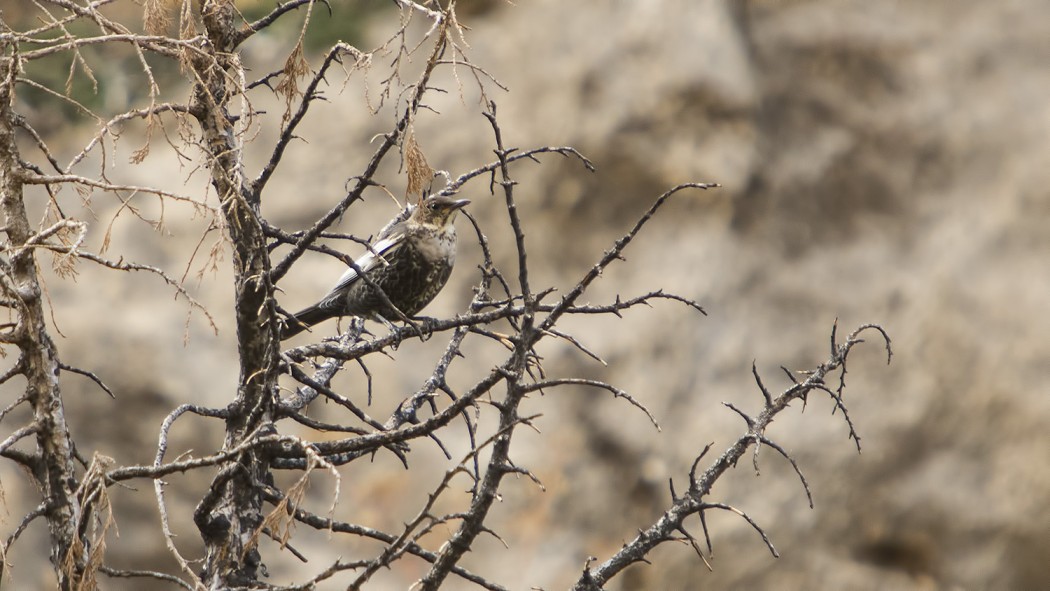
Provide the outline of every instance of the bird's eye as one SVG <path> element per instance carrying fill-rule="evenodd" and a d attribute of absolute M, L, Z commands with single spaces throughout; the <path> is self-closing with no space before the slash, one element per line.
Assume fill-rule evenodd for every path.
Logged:
<path fill-rule="evenodd" d="M 433 212 L 436 208 L 436 203 L 432 201 L 426 204 L 427 209 Z"/>

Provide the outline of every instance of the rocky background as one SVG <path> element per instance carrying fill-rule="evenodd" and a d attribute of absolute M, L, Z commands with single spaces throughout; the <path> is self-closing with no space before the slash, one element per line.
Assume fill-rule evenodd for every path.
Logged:
<path fill-rule="evenodd" d="M 1050 5 L 1043 0 L 924 0 L 580 1 L 531 0 L 513 4 L 472 2 L 461 9 L 472 59 L 508 87 L 507 93 L 490 84 L 508 146 L 572 145 L 596 163 L 596 174 L 555 155 L 514 169 L 536 284 L 568 288 L 663 190 L 685 181 L 716 181 L 723 189 L 679 194 L 589 295 L 594 303 L 662 288 L 700 301 L 707 318 L 666 302 L 611 322 L 589 319 L 568 325 L 609 367 L 556 343 L 544 348 L 548 373 L 601 378 L 623 387 L 654 412 L 662 432 L 629 405 L 592 390 L 551 392 L 526 404 L 542 433 L 519 432 L 515 460 L 535 472 L 546 488 L 508 479 L 491 524 L 510 547 L 488 537 L 477 544 L 466 566 L 516 589 L 562 589 L 575 579 L 588 555 L 604 559 L 669 504 L 668 479 L 683 487 L 692 460 L 708 442 L 718 454 L 745 428 L 723 401 L 754 410 L 762 400 L 750 374 L 752 360 L 771 388 L 784 386 L 780 366 L 804 370 L 824 360 L 835 319 L 843 330 L 878 321 L 893 337 L 893 364 L 874 340 L 853 352 L 846 399 L 863 441 L 860 456 L 829 401 L 815 399 L 780 416 L 769 434 L 797 458 L 814 494 L 812 511 L 791 468 L 767 449 L 759 459 L 760 475 L 744 464 L 718 483 L 714 498 L 745 510 L 763 526 L 782 556 L 775 560 L 748 524 L 731 514 L 712 516 L 713 573 L 684 545 L 667 545 L 627 573 L 610 589 L 1046 589 L 1050 582 L 1050 320 Z M 104 453 L 127 463 L 152 461 L 159 421 L 183 401 L 222 407 L 236 379 L 234 339 L 221 243 L 215 270 L 204 264 L 217 239 L 187 207 L 170 206 L 158 231 L 126 214 L 113 223 L 111 251 L 188 277 L 193 293 L 215 314 L 218 335 L 154 276 L 113 274 L 81 265 L 76 281 L 54 277 L 49 283 L 64 362 L 93 370 L 117 392 L 114 402 L 81 377 L 66 376 L 64 387 L 81 453 Z M 376 73 L 332 78 L 325 103 L 314 106 L 265 200 L 269 219 L 290 230 L 305 227 L 343 195 L 343 186 L 373 151 L 368 139 L 391 125 L 390 110 L 371 116 L 361 97 L 375 101 Z M 410 472 L 388 456 L 344 470 L 337 516 L 375 527 L 398 528 L 450 465 L 435 446 L 415 445 Z M 416 135 L 433 166 L 458 174 L 492 160 L 492 142 L 472 80 L 461 70 L 462 90 L 449 74 L 417 125 Z M 120 535 L 107 550 L 114 566 L 170 570 L 147 482 L 137 490 L 113 489 Z M 392 359 L 374 362 L 373 416 L 382 417 L 427 377 L 442 342 L 404 344 Z M 273 546 L 264 550 L 275 585 L 304 579 L 339 557 L 372 556 L 376 547 L 300 529 L 291 544 L 312 558 L 305 566 Z M 163 139 L 153 138 L 154 154 L 141 166 L 114 157 L 114 176 L 203 192 L 203 175 L 163 155 Z M 327 290 L 341 264 L 320 256 L 305 260 L 283 284 L 283 305 L 296 309 Z M 464 247 L 452 282 L 427 313 L 454 314 L 468 302 L 480 256 L 468 222 L 460 221 Z M 48 579 L 45 532 L 31 529 L 9 557 L 12 588 L 31 588 Z M 513 267 L 505 214 L 482 180 L 465 191 L 505 270 Z M 173 476 L 170 498 L 184 553 L 194 558 L 192 510 L 208 481 Z M 175 426 L 173 454 L 190 449 L 202 454 L 221 444 L 222 425 L 186 418 Z M 378 189 L 339 228 L 367 236 L 397 210 Z M 10 464 L 2 464 L 6 536 L 30 504 Z M 89 245 L 99 247 L 118 204 L 91 203 Z M 289 44 L 276 36 L 254 42 L 248 56 L 263 71 Z M 407 588 L 424 570 L 407 560 L 377 581 L 392 589 Z M 335 481 L 319 475 L 311 490 L 310 508 L 325 513 Z M 380 12 L 362 26 L 376 43 L 391 32 L 396 15 Z M 492 362 L 481 346 L 453 378 L 465 382 Z M 261 128 L 249 164 L 260 166 L 277 131 Z M 340 387 L 363 400 L 361 373 L 350 369 Z M 381 177 L 396 196 L 404 192 L 403 177 L 390 165 Z M 73 146 L 91 129 L 53 129 Z M 462 430 L 444 436 L 456 456 L 466 447 Z M 152 589 L 141 582 L 106 581 L 106 589 Z M 142 215 L 161 219 L 160 207 L 143 199 Z M 338 421 L 339 413 L 324 407 L 317 414 Z"/>

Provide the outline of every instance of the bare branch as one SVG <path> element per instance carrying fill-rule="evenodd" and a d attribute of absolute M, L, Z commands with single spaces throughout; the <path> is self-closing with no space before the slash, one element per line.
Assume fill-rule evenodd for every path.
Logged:
<path fill-rule="evenodd" d="M 117 569 L 105 566 L 100 566 L 99 571 L 113 578 L 148 578 L 171 583 L 188 590 L 192 591 L 196 588 L 191 584 L 175 576 L 160 572 L 143 570 L 137 570 Z"/>
<path fill-rule="evenodd" d="M 295 508 L 293 517 L 298 521 L 318 530 L 355 535 L 390 544 L 394 543 L 398 537 L 375 529 L 359 525 L 336 521 L 328 517 L 322 517 L 299 508 Z M 491 591 L 505 591 L 504 587 L 487 581 L 483 578 L 458 566 L 453 566 L 452 573 L 467 581 L 471 582 Z M 405 546 L 405 552 L 433 563 L 438 555 L 429 551 L 414 542 L 408 542 Z M 283 495 L 272 488 L 263 489 L 263 495 L 269 503 L 276 505 L 284 499 Z M 364 563 L 356 563 L 352 566 L 343 566 L 326 570 L 326 578 L 339 571 L 348 568 L 360 568 Z M 307 590 L 310 586 L 306 584 L 300 587 Z M 315 581 L 323 580 L 319 574 Z"/>
<path fill-rule="evenodd" d="M 274 23 L 285 14 L 306 5 L 310 5 L 318 1 L 323 1 L 327 4 L 327 0 L 288 0 L 288 1 L 278 4 L 272 11 L 263 17 L 249 24 L 235 35 L 232 44 L 235 48 L 256 33 L 260 32 Z"/>
<path fill-rule="evenodd" d="M 598 589 L 632 563 L 643 561 L 651 549 L 658 545 L 675 539 L 675 534 L 683 529 L 683 522 L 689 515 L 698 514 L 710 551 L 710 540 L 705 514 L 706 509 L 717 508 L 733 512 L 744 518 L 761 536 L 772 554 L 779 555 L 763 529 L 752 519 L 742 511 L 724 503 L 714 503 L 703 500 L 710 492 L 715 482 L 730 468 L 736 465 L 750 445 L 766 445 L 776 450 L 789 461 L 802 482 L 811 508 L 812 498 L 809 487 L 796 462 L 783 448 L 765 436 L 765 431 L 779 413 L 786 409 L 792 401 L 802 398 L 811 390 L 827 391 L 845 411 L 840 395 L 824 386 L 824 378 L 831 372 L 842 367 L 853 347 L 863 341 L 858 336 L 865 330 L 875 330 L 876 325 L 864 325 L 864 329 L 859 329 L 850 334 L 845 343 L 834 347 L 831 357 L 810 373 L 805 381 L 794 384 L 776 396 L 762 396 L 766 402 L 761 413 L 752 417 L 729 403 L 724 404 L 743 418 L 747 424 L 747 430 L 731 445 L 702 473 L 697 472 L 698 465 L 709 449 L 709 444 L 695 460 L 689 474 L 690 485 L 686 493 L 674 499 L 671 507 L 652 525 L 644 530 L 606 561 L 593 568 L 587 566 L 573 588 L 578 591 Z M 851 421 L 847 420 L 852 438 L 856 435 Z"/>
<path fill-rule="evenodd" d="M 687 188 L 706 189 L 719 187 L 718 183 L 686 183 L 677 186 L 660 195 L 651 207 L 642 215 L 629 232 L 617 241 L 574 287 L 570 292 L 563 296 L 558 305 L 549 313 L 540 326 L 543 330 L 549 329 L 578 299 L 609 264 L 620 257 L 622 252 L 659 209 L 672 195 Z"/>
<path fill-rule="evenodd" d="M 276 283 L 287 273 L 291 266 L 305 252 L 306 247 L 310 244 L 345 212 L 348 207 L 360 198 L 365 188 L 374 184 L 373 178 L 380 164 L 391 148 L 398 144 L 420 106 L 429 80 L 438 59 L 445 47 L 446 37 L 442 28 L 427 64 L 415 87 L 415 91 L 393 131 L 382 135 L 383 140 L 366 166 L 363 173 L 357 177 L 355 185 L 341 201 L 311 227 L 284 258 L 273 267 L 270 273 L 271 281 Z"/>
<path fill-rule="evenodd" d="M 287 147 L 294 135 L 294 131 L 304 118 L 311 103 L 321 97 L 317 90 L 332 63 L 338 61 L 342 55 L 352 55 L 359 63 L 364 59 L 363 54 L 355 48 L 345 43 L 339 43 L 330 49 L 317 72 L 306 88 L 297 110 L 289 119 L 285 125 L 274 148 L 270 159 L 253 182 L 250 189 L 256 201 L 260 200 L 261 193 L 281 160 Z M 276 8 L 274 13 L 291 4 L 296 2 L 290 2 L 283 7 Z M 307 0 L 297 0 L 301 4 Z"/>
<path fill-rule="evenodd" d="M 714 508 L 725 510 L 736 514 L 741 517 L 759 533 L 767 547 L 775 558 L 779 558 L 780 555 L 773 545 L 765 531 L 749 516 L 744 512 L 730 505 L 719 503 L 706 503 L 702 506 L 702 510 Z"/>
<path fill-rule="evenodd" d="M 539 162 L 535 155 L 546 153 L 557 153 L 563 156 L 576 158 L 591 172 L 596 171 L 593 163 L 573 147 L 565 147 L 544 146 L 537 148 L 505 155 L 504 160 L 498 160 L 462 174 L 454 180 L 450 181 L 446 188 L 438 193 L 444 195 L 453 195 L 468 181 L 478 176 L 491 174 L 498 169 L 505 163 L 510 164 L 523 159 L 528 159 L 534 162 Z"/>
<path fill-rule="evenodd" d="M 135 45 L 149 45 L 151 50 L 174 57 L 180 49 L 195 50 L 199 42 L 198 38 L 179 40 L 164 36 L 109 33 L 98 37 L 75 37 L 42 49 L 23 52 L 22 57 L 28 61 L 39 59 L 57 53 L 92 45 L 111 44 L 117 42 L 129 43 Z"/>
<path fill-rule="evenodd" d="M 123 185 L 94 180 L 83 176 L 66 174 L 52 175 L 24 174 L 22 180 L 25 184 L 51 185 L 69 183 L 100 189 L 110 193 L 129 192 L 133 194 L 140 193 L 152 194 L 181 202 L 185 202 L 215 213 L 214 207 L 195 199 L 160 189 L 146 186 Z"/>
<path fill-rule="evenodd" d="M 58 364 L 62 370 L 82 375 L 90 379 L 104 391 L 108 394 L 111 399 L 115 399 L 116 397 L 112 390 L 102 382 L 98 376 L 92 372 L 85 370 L 73 367 L 63 363 Z"/>
<path fill-rule="evenodd" d="M 248 23 L 232 0 L 185 0 L 170 6 L 147 0 L 144 23 L 125 24 L 105 8 L 112 0 L 39 0 L 34 25 L 0 31 L 0 232 L 6 235 L 0 265 L 0 305 L 11 318 L 0 325 L 0 344 L 19 353 L 0 384 L 27 382 L 23 396 L 10 396 L 0 416 L 5 425 L 0 456 L 18 464 L 47 499 L 27 515 L 0 548 L 0 580 L 8 550 L 38 516 L 46 522 L 54 567 L 62 588 L 94 588 L 98 573 L 194 590 L 261 587 L 306 591 L 342 574 L 349 589 L 367 588 L 379 572 L 413 556 L 430 565 L 416 586 L 423 590 L 438 590 L 451 575 L 490 591 L 506 588 L 459 565 L 486 533 L 511 548 L 489 520 L 507 476 L 523 476 L 544 490 L 536 471 L 511 453 L 515 432 L 541 415 L 522 413 L 522 403 L 542 404 L 546 398 L 528 395 L 564 386 L 599 388 L 639 409 L 659 431 L 656 418 L 639 399 L 601 377 L 548 377 L 537 343 L 556 338 L 606 367 L 599 348 L 558 325 L 570 315 L 612 322 L 629 310 L 666 300 L 707 315 L 698 301 L 658 289 L 599 303 L 582 303 L 584 294 L 624 251 L 671 197 L 686 189 L 710 189 L 718 184 L 686 183 L 666 191 L 555 300 L 555 288 L 538 284 L 540 258 L 529 250 L 533 230 L 520 207 L 512 168 L 520 161 L 542 163 L 556 153 L 593 172 L 594 165 L 573 147 L 543 146 L 522 151 L 508 144 L 488 91 L 505 87 L 486 67 L 471 62 L 455 2 L 396 0 L 401 20 L 387 40 L 369 52 L 341 42 L 330 48 L 313 71 L 302 45 L 317 1 L 333 11 L 327 0 L 288 0 Z M 50 302 L 34 258 L 49 250 L 60 281 L 74 275 L 78 258 L 118 271 L 143 271 L 157 275 L 217 330 L 211 314 L 191 296 L 185 280 L 211 236 L 213 269 L 230 251 L 238 378 L 219 408 L 183 404 L 161 423 L 153 463 L 131 466 L 96 454 L 89 466 L 63 420 L 60 372 L 82 374 L 113 398 L 113 392 L 94 372 L 62 363 L 45 321 Z M 444 178 L 443 195 L 451 196 L 473 180 L 484 176 L 506 215 L 497 226 L 463 212 L 474 228 L 482 256 L 470 306 L 451 318 L 399 318 L 404 324 L 373 336 L 359 317 L 339 337 L 281 352 L 277 285 L 308 250 L 337 258 L 371 281 L 352 258 L 323 240 L 369 242 L 330 229 L 372 186 L 391 194 L 382 161 L 399 150 L 411 192 L 429 192 L 437 175 Z M 766 387 L 753 361 L 752 373 L 762 398 L 760 409 L 725 404 L 746 422 L 741 434 L 716 458 L 708 458 L 711 443 L 693 460 L 684 492 L 670 480 L 671 505 L 604 562 L 588 558 L 575 588 L 601 589 L 632 563 L 648 563 L 650 550 L 668 541 L 688 545 L 710 569 L 709 509 L 736 513 L 757 531 L 774 557 L 778 552 L 761 526 L 740 508 L 709 498 L 715 482 L 749 451 L 757 474 L 762 446 L 771 447 L 791 464 L 813 508 L 812 491 L 796 460 L 766 433 L 778 413 L 814 391 L 827 393 L 860 450 L 860 438 L 845 401 L 847 356 L 865 332 L 879 332 L 891 360 L 890 338 L 878 324 L 863 325 L 839 342 L 838 324 L 832 329 L 829 359 L 796 379 L 778 394 Z M 346 78 L 386 60 L 386 70 L 363 80 L 366 108 L 391 117 L 364 167 L 353 172 L 339 201 L 303 231 L 287 232 L 264 218 L 262 194 L 289 153 L 311 108 L 329 85 L 333 65 L 341 65 Z M 415 442 L 430 439 L 449 459 L 442 478 L 387 531 L 335 520 L 342 482 L 358 484 L 369 459 L 385 449 L 409 468 Z M 455 176 L 431 168 L 412 135 L 418 118 L 440 115 L 426 98 L 454 83 L 465 98 L 461 77 L 477 82 L 496 160 Z M 178 565 L 169 572 L 107 566 L 103 562 L 107 534 L 115 524 L 109 489 L 134 479 L 151 479 L 165 546 Z M 169 203 L 188 203 L 207 223 L 179 279 L 154 266 L 103 257 L 119 216 L 137 216 L 159 230 Z M 210 183 L 201 195 L 179 194 L 165 178 L 150 186 L 109 180 L 125 127 L 143 128 L 144 145 L 129 158 L 133 164 L 146 159 L 158 128 L 189 179 L 204 169 Z M 371 555 L 334 560 L 280 588 L 263 582 L 267 535 L 303 563 L 313 556 L 292 537 L 297 523 L 366 544 Z M 97 126 L 64 167 L 44 126 L 14 111 L 16 91 L 43 92 L 47 102 L 86 116 Z M 403 362 L 398 345 L 448 332 L 443 350 L 426 349 L 428 375 L 413 392 L 370 371 L 372 354 Z M 240 45 L 302 7 L 297 40 L 281 59 L 250 71 Z M 112 108 L 110 96 L 87 98 L 72 84 L 85 82 L 97 92 L 115 88 L 96 61 L 112 48 L 132 64 L 133 104 Z M 171 525 L 186 518 L 166 496 L 185 480 L 171 474 L 212 474 L 192 515 L 201 539 L 176 541 Z M 171 430 L 182 417 L 195 424 L 221 418 L 222 446 L 167 458 Z M 98 254 L 83 250 L 90 222 L 72 219 L 64 190 L 71 188 L 89 216 L 100 193 L 117 204 Z M 307 490 L 317 469 L 335 481 L 327 516 L 309 512 Z M 68 64 L 64 92 L 22 65 L 47 58 Z M 181 103 L 161 93 L 160 57 L 190 85 Z M 373 388 L 402 401 L 384 422 L 370 416 Z M 45 190 L 40 220 L 28 223 L 23 186 Z M 250 98 L 269 89 L 285 104 L 275 117 L 258 108 Z M 490 243 L 483 229 L 512 239 L 509 253 Z M 697 516 L 708 552 L 684 521 Z M 252 143 L 265 157 L 259 165 L 244 156 Z M 181 554 L 203 541 L 203 561 Z M 516 263 L 512 279 L 497 267 L 496 260 Z M 29 157 L 19 152 L 16 130 L 24 130 Z M 272 123 L 278 135 L 268 147 L 260 143 Z M 282 390 L 281 373 L 298 383 L 294 391 Z M 161 207 L 158 220 L 150 219 L 143 202 Z M 351 359 L 362 368 L 336 379 Z M 280 491 L 276 477 L 291 476 L 292 485 Z M 358 460 L 351 480 L 340 467 Z M 318 415 L 317 399 L 335 402 Z"/>
<path fill-rule="evenodd" d="M 495 137 L 496 147 L 495 151 L 499 162 L 499 169 L 503 179 L 501 184 L 505 198 L 505 203 L 511 227 L 513 231 L 517 250 L 518 264 L 518 276 L 519 286 L 526 310 L 532 306 L 534 298 L 529 285 L 528 274 L 527 256 L 524 233 L 521 222 L 513 196 L 513 188 L 516 183 L 510 179 L 507 158 L 513 149 L 508 150 L 503 146 L 502 133 L 496 121 L 496 102 L 490 102 L 484 115 L 489 121 Z"/>
<path fill-rule="evenodd" d="M 564 378 L 560 379 L 551 379 L 540 381 L 524 386 L 523 391 L 528 392 L 565 385 L 585 385 L 600 388 L 609 391 L 617 398 L 622 398 L 626 400 L 633 406 L 644 412 L 657 431 L 662 430 L 652 413 L 642 404 L 625 391 L 602 381 L 598 380 L 578 378 Z"/>
<path fill-rule="evenodd" d="M 788 460 L 801 482 L 805 491 L 810 508 L 814 509 L 814 503 L 810 487 L 805 477 L 794 458 L 789 454 L 778 444 L 764 436 L 758 436 L 761 443 L 776 450 L 781 456 Z M 756 450 L 759 448 L 756 443 Z"/>
<path fill-rule="evenodd" d="M 217 334 L 218 328 L 213 317 L 205 307 L 189 294 L 180 282 L 169 276 L 161 269 L 143 264 L 119 261 L 111 261 L 89 252 L 74 250 L 75 255 L 115 270 L 124 271 L 144 271 L 158 275 L 166 283 L 175 289 L 179 295 L 184 296 L 191 306 L 203 313 L 212 329 Z M 62 250 L 53 248 L 52 250 Z"/>
<path fill-rule="evenodd" d="M 453 467 L 446 471 L 442 479 L 435 489 L 429 494 L 426 502 L 419 510 L 414 518 L 405 525 L 403 531 L 394 541 L 390 542 L 381 555 L 370 561 L 368 565 L 348 587 L 348 589 L 358 589 L 377 571 L 381 568 L 386 567 L 395 559 L 408 550 L 408 543 L 412 536 L 413 531 L 421 527 L 425 521 L 431 520 L 432 511 L 438 499 L 449 487 L 454 477 L 459 474 L 464 472 L 464 466 L 470 461 L 475 458 L 480 451 L 491 446 L 499 439 L 511 431 L 515 425 L 509 425 L 494 434 L 468 453 Z M 519 419 L 519 423 L 527 422 L 531 417 Z M 436 520 L 443 523 L 449 520 L 445 518 Z"/>
<path fill-rule="evenodd" d="M 39 430 L 39 426 L 34 423 L 15 430 L 13 433 L 4 440 L 0 442 L 0 455 L 4 455 L 9 448 L 20 440 L 31 435 L 35 435 Z"/>

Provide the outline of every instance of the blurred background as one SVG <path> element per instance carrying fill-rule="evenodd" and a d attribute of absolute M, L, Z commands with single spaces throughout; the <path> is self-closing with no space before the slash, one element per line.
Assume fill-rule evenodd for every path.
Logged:
<path fill-rule="evenodd" d="M 594 377 L 621 386 L 652 411 L 663 430 L 627 404 L 592 390 L 557 390 L 526 402 L 541 433 L 519 431 L 513 460 L 533 471 L 546 487 L 508 478 L 489 524 L 506 540 L 480 539 L 464 565 L 513 589 L 565 589 L 592 555 L 604 560 L 670 504 L 669 478 L 682 490 L 692 461 L 708 442 L 715 457 L 742 433 L 745 425 L 722 402 L 757 411 L 762 399 L 750 373 L 753 360 L 771 390 L 786 386 L 780 366 L 802 371 L 823 362 L 836 318 L 842 335 L 863 323 L 879 322 L 893 338 L 894 362 L 887 368 L 881 344 L 872 340 L 852 353 L 846 399 L 863 444 L 860 455 L 829 400 L 814 399 L 779 416 L 768 434 L 797 458 L 814 494 L 812 511 L 792 468 L 769 451 L 721 479 L 711 498 L 743 509 L 763 526 L 782 556 L 775 560 L 749 525 L 732 514 L 709 517 L 714 549 L 710 572 L 687 545 L 664 545 L 609 589 L 1050 589 L 1050 224 L 1050 5 L 1043 0 L 815 0 L 487 1 L 459 2 L 471 59 L 509 89 L 489 84 L 508 146 L 571 145 L 595 162 L 597 173 L 555 155 L 513 169 L 536 285 L 569 288 L 666 188 L 688 181 L 719 182 L 722 189 L 678 194 L 587 296 L 596 304 L 661 288 L 700 301 L 708 317 L 666 302 L 610 319 L 575 319 L 565 327 L 608 362 L 607 368 L 559 342 L 542 349 L 549 375 Z M 124 214 L 111 223 L 120 203 L 98 198 L 81 215 L 93 225 L 86 245 L 98 249 L 109 232 L 110 252 L 182 275 L 215 317 L 219 335 L 156 277 L 105 272 L 80 264 L 78 278 L 49 280 L 63 362 L 95 371 L 117 394 L 115 402 L 79 376 L 64 376 L 63 386 L 79 451 L 113 456 L 123 463 L 152 462 L 160 420 L 183 401 L 223 407 L 238 378 L 226 250 L 192 209 L 142 200 L 139 211 L 154 225 Z M 344 186 L 375 150 L 369 140 L 393 125 L 392 98 L 374 115 L 388 54 L 369 73 L 334 70 L 265 195 L 266 216 L 289 231 L 305 228 L 345 194 Z M 407 471 L 393 457 L 352 464 L 343 472 L 338 518 L 397 531 L 451 465 L 436 447 L 417 442 Z M 491 161 L 493 144 L 472 73 L 444 69 L 414 130 L 432 166 L 458 174 Z M 108 543 L 111 566 L 174 571 L 160 535 L 149 482 L 112 490 L 121 535 Z M 107 164 L 115 177 L 203 196 L 207 181 L 194 162 L 179 162 L 155 132 L 146 162 L 129 166 L 126 154 L 145 142 L 142 129 L 129 129 Z M 333 15 L 314 7 L 315 49 L 341 38 L 367 50 L 391 36 L 399 16 L 384 3 L 332 1 Z M 391 359 L 373 361 L 373 417 L 384 417 L 429 375 L 443 342 L 404 344 Z M 312 559 L 305 566 L 272 544 L 263 548 L 274 585 L 316 575 L 334 560 L 373 556 L 379 547 L 299 529 L 291 544 Z M 513 270 L 513 251 L 501 203 L 482 178 L 463 191 L 506 272 Z M 282 306 L 298 310 L 328 289 L 343 265 L 320 255 L 306 258 L 283 283 Z M 468 303 L 481 257 L 468 221 L 459 221 L 462 250 L 453 280 L 426 314 L 454 315 Z M 9 555 L 11 588 L 32 588 L 49 580 L 45 532 L 36 525 Z M 198 557 L 191 514 L 210 476 L 171 477 L 169 496 L 183 554 Z M 72 155 L 94 131 L 90 125 L 73 126 L 24 95 L 20 111 L 35 116 L 57 152 Z M 291 26 L 251 40 L 244 58 L 258 75 L 279 68 L 298 31 Z M 367 237 L 398 209 L 378 188 L 341 221 L 339 229 Z M 222 444 L 222 425 L 188 417 L 175 425 L 173 451 L 204 454 Z M 2 463 L 5 537 L 37 500 L 10 463 Z M 281 102 L 261 95 L 254 99 L 277 118 L 261 124 L 247 157 L 252 176 L 265 161 L 278 131 Z M 140 101 L 142 89 L 114 74 L 96 96 L 101 111 Z M 499 358 L 480 344 L 452 373 L 453 382 L 466 386 Z M 426 565 L 408 560 L 381 574 L 374 588 L 407 589 Z M 335 481 L 319 475 L 311 488 L 310 509 L 326 513 Z M 339 391 L 364 401 L 361 371 L 348 367 Z M 396 196 L 404 193 L 404 177 L 390 161 L 379 177 Z M 457 457 L 467 447 L 460 425 L 442 439 Z M 108 589 L 170 588 L 134 581 L 105 581 Z M 317 417 L 340 421 L 340 412 L 318 403 Z M 243 10 L 265 12 L 270 5 L 239 3 Z M 71 209 L 81 201 L 66 188 Z M 449 589 L 470 587 L 450 578 Z"/>

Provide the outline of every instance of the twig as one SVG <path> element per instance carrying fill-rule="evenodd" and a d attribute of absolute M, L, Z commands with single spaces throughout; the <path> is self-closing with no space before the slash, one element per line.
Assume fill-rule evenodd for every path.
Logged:
<path fill-rule="evenodd" d="M 105 392 L 108 394 L 111 399 L 115 399 L 116 397 L 112 390 L 95 374 L 89 371 L 73 367 L 63 363 L 59 364 L 60 369 L 85 376 L 94 382 Z"/>
<path fill-rule="evenodd" d="M 599 380 L 578 378 L 561 378 L 559 379 L 551 379 L 535 382 L 523 387 L 524 391 L 529 392 L 565 385 L 575 385 L 590 386 L 606 390 L 613 394 L 617 398 L 623 398 L 633 406 L 645 413 L 649 420 L 658 431 L 662 430 L 651 411 L 625 391 L 610 384 Z"/>
<path fill-rule="evenodd" d="M 802 398 L 811 390 L 828 391 L 841 405 L 841 396 L 824 386 L 825 375 L 843 366 L 853 347 L 862 342 L 860 335 L 866 330 L 877 330 L 883 337 L 889 358 L 890 354 L 890 342 L 884 330 L 876 325 L 867 324 L 852 332 L 843 344 L 834 344 L 830 358 L 813 370 L 803 382 L 796 382 L 775 397 L 767 394 L 763 385 L 763 410 L 756 416 L 750 416 L 731 404 L 725 405 L 743 417 L 748 429 L 731 445 L 703 473 L 698 473 L 698 465 L 709 449 L 709 444 L 695 460 L 689 474 L 689 488 L 684 494 L 673 499 L 672 506 L 652 525 L 641 532 L 607 560 L 592 568 L 589 563 L 572 589 L 579 591 L 589 591 L 602 588 L 605 583 L 631 564 L 645 560 L 646 555 L 659 544 L 675 539 L 675 533 L 682 530 L 684 520 L 691 515 L 698 514 L 710 552 L 710 539 L 705 514 L 706 509 L 715 508 L 731 511 L 743 517 L 762 537 L 774 557 L 779 555 L 766 533 L 754 520 L 738 509 L 723 503 L 714 503 L 703 500 L 710 492 L 715 482 L 744 455 L 750 445 L 766 445 L 774 449 L 789 461 L 801 481 L 811 507 L 812 497 L 809 486 L 796 462 L 782 447 L 765 436 L 765 430 L 779 413 L 786 409 L 792 401 Z M 848 420 L 851 436 L 855 434 L 852 423 Z"/>
<path fill-rule="evenodd" d="M 108 576 L 115 578 L 150 578 L 171 583 L 188 590 L 193 591 L 194 585 L 175 576 L 168 574 L 159 572 L 143 570 L 137 570 L 117 569 L 105 566 L 100 566 L 98 570 Z"/>

